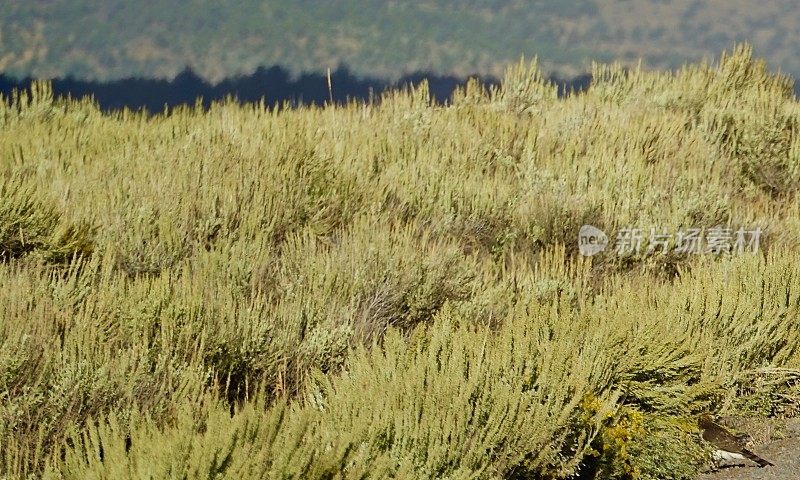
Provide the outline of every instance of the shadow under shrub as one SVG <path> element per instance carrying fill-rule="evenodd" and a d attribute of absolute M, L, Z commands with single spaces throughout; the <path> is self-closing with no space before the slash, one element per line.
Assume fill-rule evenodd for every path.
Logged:
<path fill-rule="evenodd" d="M 0 261 L 9 261 L 35 252 L 49 263 L 66 263 L 74 256 L 89 256 L 93 250 L 92 236 L 93 228 L 86 224 L 73 225 L 64 221 L 61 214 L 38 193 L 35 188 L 18 177 L 0 178 Z"/>

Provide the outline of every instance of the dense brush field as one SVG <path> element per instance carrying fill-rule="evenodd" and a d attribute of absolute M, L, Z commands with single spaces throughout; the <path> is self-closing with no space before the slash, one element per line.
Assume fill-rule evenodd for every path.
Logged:
<path fill-rule="evenodd" d="M 152 117 L 130 111 L 104 115 L 89 101 L 56 100 L 45 83 L 0 102 L 0 477 L 81 479 L 166 478 L 369 479 L 692 478 L 709 461 L 709 448 L 700 442 L 695 417 L 701 411 L 770 416 L 800 415 L 800 111 L 790 79 L 770 73 L 744 45 L 712 64 L 688 66 L 676 72 L 653 72 L 598 65 L 591 90 L 559 99 L 532 63 L 510 67 L 500 89 L 469 83 L 447 106 L 433 104 L 424 84 L 411 91 L 393 92 L 370 104 L 280 110 L 226 101 L 207 110 L 188 108 Z M 588 223 L 613 235 L 622 228 L 759 227 L 764 232 L 757 254 L 617 254 L 611 249 L 590 258 L 579 255 L 577 234 Z"/>

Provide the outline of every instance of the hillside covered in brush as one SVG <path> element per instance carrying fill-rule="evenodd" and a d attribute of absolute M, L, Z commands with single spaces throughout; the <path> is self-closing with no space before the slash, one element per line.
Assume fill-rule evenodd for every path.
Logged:
<path fill-rule="evenodd" d="M 211 81 L 253 72 L 260 66 L 281 65 L 293 72 L 323 72 L 344 63 L 360 76 L 377 76 L 392 80 L 411 72 L 426 70 L 442 75 L 501 75 L 505 67 L 524 54 L 530 58 L 537 54 L 544 72 L 567 78 L 586 72 L 592 60 L 620 59 L 633 66 L 641 57 L 650 68 L 672 68 L 713 56 L 737 42 L 750 41 L 774 68 L 799 76 L 800 64 L 795 48 L 800 40 L 800 12 L 794 0 L 773 0 L 754 6 L 753 1 L 647 0 L 628 1 L 614 0 L 428 0 L 409 2 L 378 0 L 217 0 L 213 2 L 162 0 L 31 0 L 4 2 L 0 16 L 0 72 L 20 77 L 52 78 L 73 75 L 80 78 L 105 81 L 125 77 L 172 78 L 187 66 Z"/>

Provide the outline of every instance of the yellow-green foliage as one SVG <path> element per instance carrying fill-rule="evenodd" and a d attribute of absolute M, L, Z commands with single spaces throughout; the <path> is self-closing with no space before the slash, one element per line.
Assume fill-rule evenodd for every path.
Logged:
<path fill-rule="evenodd" d="M 672 74 L 597 65 L 591 90 L 559 99 L 532 64 L 513 66 L 500 89 L 487 89 L 473 80 L 446 106 L 432 104 L 426 86 L 385 95 L 379 103 L 269 110 L 262 105 L 215 104 L 208 112 L 188 107 L 153 117 L 127 111 L 105 115 L 89 102 L 56 100 L 45 83 L 0 104 L 0 477 L 101 478 L 564 478 L 577 473 L 605 478 L 690 478 L 707 458 L 694 430 L 694 415 L 706 409 L 735 409 L 775 415 L 798 413 L 800 273 L 800 233 L 798 107 L 787 79 L 771 74 L 742 46 L 715 65 L 689 66 Z M 577 229 L 586 222 L 612 233 L 621 228 L 759 227 L 765 230 L 761 253 L 741 256 L 642 255 L 619 258 L 609 251 L 590 260 L 577 255 Z"/>
<path fill-rule="evenodd" d="M 597 442 L 598 447 L 602 449 L 602 454 L 598 452 L 596 476 L 600 478 L 626 478 L 659 480 L 665 478 L 694 478 L 697 473 L 697 465 L 703 464 L 708 454 L 708 447 L 703 448 L 696 430 L 696 422 L 694 417 L 674 417 L 662 418 L 655 414 L 645 414 L 635 409 L 621 407 L 613 425 L 603 431 Z"/>

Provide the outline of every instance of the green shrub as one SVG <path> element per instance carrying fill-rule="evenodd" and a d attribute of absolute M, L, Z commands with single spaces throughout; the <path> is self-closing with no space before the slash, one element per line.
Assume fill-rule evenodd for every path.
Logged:
<path fill-rule="evenodd" d="M 797 413 L 798 289 L 797 104 L 786 78 L 770 73 L 745 45 L 713 65 L 692 65 L 671 73 L 597 65 L 592 89 L 560 98 L 532 64 L 512 66 L 499 89 L 471 82 L 446 106 L 433 104 L 427 85 L 386 93 L 378 102 L 321 108 L 276 109 L 227 102 L 150 117 L 129 111 L 103 115 L 91 101 L 56 100 L 46 83 L 2 101 L 0 148 L 0 477 L 131 477 L 218 476 L 237 478 L 565 478 L 573 474 L 615 478 L 687 478 L 703 463 L 692 416 L 705 410 L 789 416 Z M 577 254 L 576 233 L 586 223 L 606 231 L 612 243 L 622 228 L 761 227 L 765 236 L 758 255 L 615 254 L 613 246 L 591 259 Z"/>

